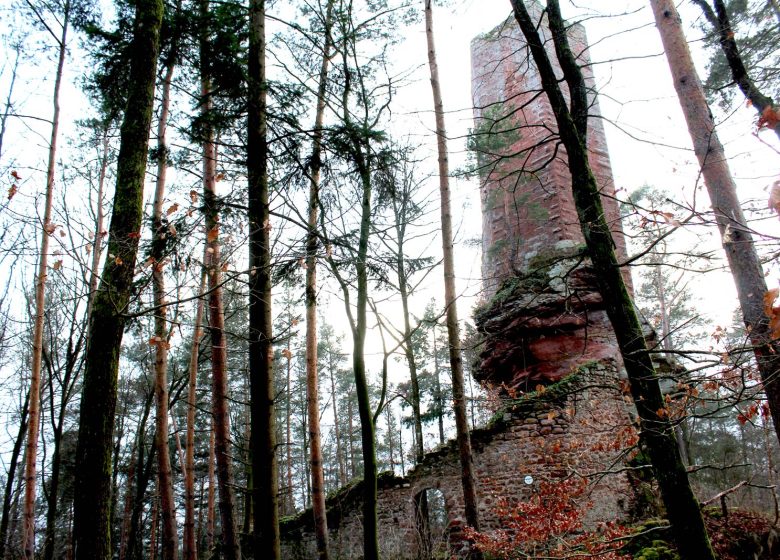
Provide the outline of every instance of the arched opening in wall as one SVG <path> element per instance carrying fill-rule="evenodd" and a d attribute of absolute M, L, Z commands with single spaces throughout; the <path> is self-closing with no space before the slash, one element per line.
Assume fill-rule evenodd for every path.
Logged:
<path fill-rule="evenodd" d="M 416 530 L 418 546 L 418 560 L 437 560 L 450 558 L 448 536 L 448 518 L 444 493 L 434 488 L 428 488 L 419 492 L 414 498 Z"/>

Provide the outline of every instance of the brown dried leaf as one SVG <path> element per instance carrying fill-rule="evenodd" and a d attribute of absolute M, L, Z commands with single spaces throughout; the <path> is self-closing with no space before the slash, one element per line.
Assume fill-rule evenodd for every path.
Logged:
<path fill-rule="evenodd" d="M 173 204 L 167 208 L 166 213 L 168 216 L 174 213 L 178 210 L 179 206 L 178 203 Z"/>

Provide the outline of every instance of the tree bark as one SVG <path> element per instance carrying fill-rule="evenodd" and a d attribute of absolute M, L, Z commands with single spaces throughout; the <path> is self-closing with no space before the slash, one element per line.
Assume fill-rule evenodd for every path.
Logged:
<path fill-rule="evenodd" d="M 737 290 L 744 322 L 753 348 L 764 390 L 767 397 L 777 436 L 780 441 L 780 344 L 775 340 L 764 310 L 764 296 L 767 292 L 766 282 L 750 229 L 745 220 L 725 154 L 716 132 L 714 121 L 707 105 L 702 86 L 694 66 L 674 3 L 667 0 L 650 0 L 667 57 L 677 93 L 711 201 L 722 243 Z"/>
<path fill-rule="evenodd" d="M 70 1 L 65 1 L 61 35 L 58 42 L 59 50 L 53 97 L 53 115 L 47 168 L 43 223 L 41 227 L 41 241 L 37 275 L 35 281 L 35 303 L 36 307 L 33 328 L 33 336 L 28 429 L 25 459 L 25 480 L 23 537 L 24 555 L 26 559 L 33 560 L 35 552 L 35 511 L 37 450 L 40 425 L 40 395 L 45 309 L 45 297 L 48 262 L 49 238 L 54 232 L 54 226 L 51 221 L 56 167 L 57 146 L 60 112 L 60 91 L 66 54 L 66 44 L 70 13 Z"/>
<path fill-rule="evenodd" d="M 187 411 L 185 468 L 185 515 L 183 545 L 183 554 L 184 560 L 197 560 L 197 543 L 195 531 L 195 509 L 194 466 L 195 438 L 195 422 L 197 399 L 196 395 L 199 351 L 200 343 L 202 336 L 202 325 L 205 305 L 203 297 L 206 283 L 206 272 L 205 267 L 202 271 L 197 303 L 188 371 L 188 388 Z"/>
<path fill-rule="evenodd" d="M 274 392 L 271 301 L 272 295 L 271 274 L 270 219 L 268 173 L 267 106 L 265 15 L 265 0 L 250 0 L 248 82 L 247 163 L 248 184 L 249 258 L 250 269 L 249 282 L 249 354 L 252 462 L 254 514 L 253 537 L 255 558 L 278 560 L 280 556 L 280 538 L 278 522 L 278 494 L 275 431 Z"/>
<path fill-rule="evenodd" d="M 178 537 L 169 446 L 168 411 L 168 383 L 167 379 L 169 338 L 168 333 L 164 270 L 166 255 L 167 238 L 170 233 L 163 215 L 168 156 L 168 150 L 165 137 L 169 112 L 171 83 L 175 67 L 175 54 L 171 52 L 165 66 L 160 113 L 157 131 L 157 175 L 152 217 L 152 246 L 151 250 L 152 266 L 153 300 L 156 310 L 154 318 L 154 336 L 151 341 L 154 348 L 156 426 L 155 445 L 157 449 L 157 487 L 159 495 L 162 530 L 162 560 L 175 560 L 178 556 Z"/>
<path fill-rule="evenodd" d="M 212 379 L 212 406 L 217 483 L 219 488 L 219 505 L 222 528 L 222 551 L 226 560 L 239 560 L 240 554 L 235 519 L 235 499 L 233 489 L 234 484 L 230 451 L 230 421 L 228 401 L 227 358 L 221 271 L 221 263 L 219 233 L 219 213 L 216 189 L 216 150 L 212 130 L 204 130 L 203 154 L 204 208 L 207 236 L 207 259 L 205 265 L 207 269 L 209 296 L 209 327 L 211 339 Z M 209 89 L 204 87 L 204 114 L 210 110 Z"/>
<path fill-rule="evenodd" d="M 326 102 L 328 73 L 331 51 L 331 29 L 333 9 L 333 0 L 328 0 L 324 23 L 325 27 L 322 60 L 320 69 L 312 150 L 310 162 L 310 184 L 306 248 L 306 278 L 305 293 L 306 315 L 306 367 L 307 407 L 310 449 L 311 478 L 313 511 L 317 549 L 317 558 L 324 560 L 329 558 L 328 533 L 321 440 L 318 376 L 317 305 L 317 279 L 316 274 L 318 237 L 317 226 L 318 216 L 323 127 Z"/>
<path fill-rule="evenodd" d="M 151 121 L 163 4 L 161 0 L 139 0 L 136 9 L 127 107 L 120 134 L 120 150 L 117 163 L 117 179 L 112 218 L 109 228 L 109 253 L 94 302 L 88 332 L 78 437 L 74 507 L 74 552 L 76 560 L 109 560 L 112 554 L 110 521 L 112 460 L 111 449 L 116 402 L 119 354 L 126 317 L 125 312 L 130 299 L 142 217 L 142 203 L 149 132 Z"/>
<path fill-rule="evenodd" d="M 561 141 L 566 150 L 572 181 L 572 192 L 582 231 L 608 316 L 615 332 L 640 420 L 640 437 L 649 454 L 680 555 L 685 560 L 715 560 L 699 507 L 693 494 L 674 437 L 673 425 L 669 422 L 655 371 L 632 300 L 621 272 L 614 249 L 614 242 L 605 217 L 598 186 L 589 164 L 586 139 L 588 112 L 587 86 L 575 57 L 570 48 L 557 0 L 547 0 L 547 13 L 556 53 L 570 93 L 571 107 L 567 103 L 552 65 L 537 31 L 538 22 L 533 21 L 521 0 L 511 0 L 515 17 L 525 38 L 540 75 L 543 88 L 553 109 Z"/>
<path fill-rule="evenodd" d="M 425 0 L 427 46 L 436 124 L 441 206 L 441 220 L 444 274 L 446 319 L 452 380 L 453 404 L 461 469 L 461 479 L 464 496 L 464 505 L 467 524 L 479 531 L 479 522 L 477 505 L 478 501 L 472 458 L 472 453 L 464 393 L 464 384 L 462 356 L 456 300 L 450 195 L 447 139 L 435 48 L 433 26 L 432 0 Z"/>
<path fill-rule="evenodd" d="M 211 554 L 214 549 L 215 523 L 215 465 L 216 461 L 215 452 L 215 431 L 213 419 L 212 419 L 209 438 L 208 475 L 208 481 L 209 485 L 208 489 L 207 508 L 207 553 Z"/>

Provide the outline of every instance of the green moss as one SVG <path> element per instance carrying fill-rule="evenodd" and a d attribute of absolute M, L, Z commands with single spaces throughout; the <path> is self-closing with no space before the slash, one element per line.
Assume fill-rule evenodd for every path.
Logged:
<path fill-rule="evenodd" d="M 591 361 L 578 367 L 574 372 L 560 380 L 539 390 L 527 393 L 516 399 L 507 400 L 503 406 L 493 415 L 487 424 L 486 429 L 494 430 L 508 422 L 504 419 L 508 414 L 515 418 L 525 418 L 542 411 L 549 410 L 552 406 L 562 406 L 570 395 L 574 393 L 579 389 L 583 375 L 597 362 Z"/>

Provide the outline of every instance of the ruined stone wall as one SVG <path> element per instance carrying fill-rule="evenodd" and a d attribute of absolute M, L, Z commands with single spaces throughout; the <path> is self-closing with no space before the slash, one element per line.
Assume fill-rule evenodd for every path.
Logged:
<path fill-rule="evenodd" d="M 483 227 L 483 279 L 485 300 L 491 299 L 505 281 L 528 272 L 533 266 L 533 259 L 558 244 L 578 246 L 584 243 L 571 193 L 571 182 L 565 151 L 558 141 L 555 119 L 547 97 L 541 89 L 541 81 L 517 22 L 511 17 L 502 24 L 472 42 L 472 92 L 474 104 L 475 127 L 472 147 L 477 153 L 480 166 Z M 589 157 L 592 169 L 603 194 L 603 201 L 608 220 L 613 226 L 619 258 L 625 255 L 625 245 L 620 226 L 618 206 L 614 199 L 615 189 L 595 88 L 591 100 L 588 136 Z M 584 29 L 579 24 L 569 27 L 569 43 L 582 66 L 588 87 L 594 88 Z M 562 76 L 546 24 L 538 28 L 546 43 L 548 55 L 558 75 Z M 538 19 L 541 13 L 537 2 L 526 2 L 532 17 Z M 566 96 L 569 92 L 560 80 Z"/>
<path fill-rule="evenodd" d="M 533 398 L 519 399 L 496 416 L 490 425 L 472 432 L 473 455 L 479 496 L 479 512 L 483 530 L 501 528 L 501 521 L 496 514 L 497 499 L 521 500 L 538 490 L 540 481 L 560 479 L 570 476 L 589 476 L 618 469 L 623 446 L 622 438 L 631 438 L 633 432 L 623 395 L 616 389 L 621 368 L 614 360 L 583 365 L 574 379 Z M 415 496 L 429 488 L 437 489 L 444 494 L 449 531 L 447 537 L 450 549 L 455 553 L 462 549 L 461 531 L 465 520 L 458 453 L 455 441 L 426 455 L 424 460 L 404 478 L 380 476 L 378 503 L 380 546 L 386 559 L 416 559 L 421 544 L 415 519 Z M 359 559 L 362 555 L 361 488 L 357 485 L 328 500 L 332 557 L 340 559 Z M 631 487 L 623 471 L 603 476 L 592 476 L 588 496 L 583 501 L 587 526 L 592 528 L 597 522 L 627 518 L 633 498 Z M 315 539 L 310 511 L 282 525 L 283 559 L 302 560 L 315 557 Z M 535 480 L 531 485 L 524 484 L 523 479 L 528 474 Z"/>

